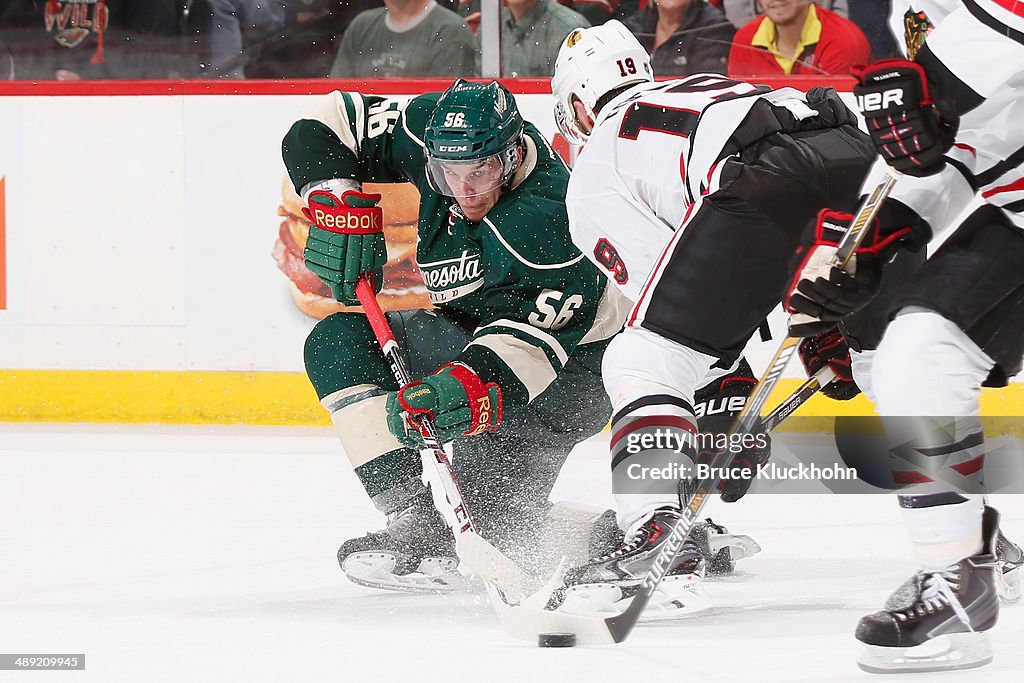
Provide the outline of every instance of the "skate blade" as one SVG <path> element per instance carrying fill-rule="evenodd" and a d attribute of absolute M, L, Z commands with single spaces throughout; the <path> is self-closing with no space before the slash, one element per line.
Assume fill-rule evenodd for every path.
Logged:
<path fill-rule="evenodd" d="M 665 577 L 652 597 L 641 617 L 641 621 L 659 621 L 685 617 L 707 611 L 711 606 L 710 600 L 700 587 L 700 576 L 695 574 Z M 634 594 L 630 587 L 609 583 L 592 583 L 573 586 L 566 589 L 564 598 L 557 611 L 580 616 L 606 618 L 621 614 L 628 606 Z"/>
<path fill-rule="evenodd" d="M 1022 596 L 1021 577 L 1021 567 L 1017 567 L 1005 572 L 1001 571 L 997 567 L 996 576 L 996 590 L 1001 601 L 1006 604 L 1013 604 L 1019 602 Z"/>
<path fill-rule="evenodd" d="M 993 654 L 987 634 L 983 632 L 972 632 L 938 636 L 918 646 L 906 648 L 865 645 L 863 650 L 857 661 L 859 668 L 870 673 L 913 673 L 960 670 L 980 667 L 992 661 Z"/>
<path fill-rule="evenodd" d="M 457 570 L 458 563 L 452 558 L 425 557 L 414 571 L 407 574 L 394 574 L 397 559 L 393 554 L 381 552 L 361 552 L 346 557 L 342 565 L 342 570 L 350 581 L 365 587 L 390 591 L 440 594 L 468 590 L 470 584 Z"/>
<path fill-rule="evenodd" d="M 762 550 L 760 546 L 753 538 L 748 535 L 740 534 L 714 534 L 709 537 L 708 544 L 710 551 L 714 555 L 725 549 L 729 549 L 731 554 L 732 561 L 734 562 L 751 557 Z"/>

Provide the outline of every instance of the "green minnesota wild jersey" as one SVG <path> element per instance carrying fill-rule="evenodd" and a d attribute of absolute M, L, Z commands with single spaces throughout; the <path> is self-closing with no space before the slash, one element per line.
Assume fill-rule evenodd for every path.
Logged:
<path fill-rule="evenodd" d="M 308 184 L 334 178 L 368 182 L 412 182 L 420 192 L 417 258 L 431 301 L 440 309 L 450 311 L 476 328 L 472 338 L 457 358 L 474 369 L 485 381 L 496 381 L 502 387 L 506 403 L 522 404 L 538 396 L 555 378 L 577 346 L 604 341 L 619 331 L 629 304 L 571 242 L 564 199 L 569 175 L 567 167 L 532 124 L 526 123 L 526 157 L 513 179 L 513 185 L 479 223 L 467 220 L 454 200 L 433 191 L 426 180 L 423 133 L 440 93 L 423 94 L 410 99 L 334 92 L 319 99 L 308 117 L 295 122 L 283 141 L 283 157 L 291 179 L 299 194 Z"/>

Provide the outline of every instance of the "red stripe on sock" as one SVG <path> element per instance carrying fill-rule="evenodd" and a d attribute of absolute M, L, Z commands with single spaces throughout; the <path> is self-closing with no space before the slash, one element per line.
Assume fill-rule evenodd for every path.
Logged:
<path fill-rule="evenodd" d="M 610 443 L 610 448 L 614 449 L 618 441 L 632 432 L 642 428 L 651 426 L 676 427 L 692 434 L 696 434 L 697 430 L 694 424 L 682 417 L 677 416 L 659 415 L 654 415 L 637 418 L 614 434 Z"/>

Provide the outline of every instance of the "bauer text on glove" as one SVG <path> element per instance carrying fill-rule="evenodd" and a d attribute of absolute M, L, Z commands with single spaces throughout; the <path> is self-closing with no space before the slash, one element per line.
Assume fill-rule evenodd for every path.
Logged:
<path fill-rule="evenodd" d="M 722 441 L 731 431 L 735 421 L 757 383 L 752 371 L 746 360 L 742 359 L 734 371 L 697 390 L 694 397 L 694 407 L 702 437 L 696 458 L 696 464 L 710 464 L 723 445 Z M 728 467 L 736 471 L 744 471 L 749 476 L 722 478 L 717 487 L 724 502 L 735 502 L 746 494 L 759 467 L 768 461 L 771 451 L 771 438 L 759 422 L 739 441 L 729 441 L 728 446 L 732 457 Z M 715 438 L 706 440 L 709 435 Z"/>
<path fill-rule="evenodd" d="M 908 175 L 925 176 L 937 173 L 945 164 L 943 157 L 953 144 L 956 131 L 954 127 L 941 118 L 933 103 L 924 69 L 915 62 L 899 59 L 886 59 L 874 63 L 854 72 L 859 82 L 854 87 L 854 93 L 877 151 L 889 166 Z"/>

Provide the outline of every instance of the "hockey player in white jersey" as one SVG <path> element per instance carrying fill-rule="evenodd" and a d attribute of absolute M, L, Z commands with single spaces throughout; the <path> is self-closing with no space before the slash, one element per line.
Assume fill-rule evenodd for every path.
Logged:
<path fill-rule="evenodd" d="M 1021 563 L 1020 550 L 997 533 L 998 513 L 967 490 L 983 479 L 984 443 L 978 414 L 981 386 L 1002 386 L 1021 369 L 1024 336 L 1024 125 L 1024 3 L 1008 0 L 932 0 L 895 3 L 891 23 L 904 31 L 908 60 L 886 60 L 864 68 L 855 91 L 880 157 L 864 188 L 874 187 L 885 163 L 905 174 L 893 190 L 885 210 L 911 211 L 921 217 L 910 243 L 928 244 L 930 257 L 888 305 L 891 322 L 874 354 L 854 354 L 854 376 L 893 431 L 900 428 L 945 463 L 938 476 L 922 478 L 925 489 L 898 497 L 921 570 L 894 594 L 882 611 L 862 618 L 855 635 L 866 645 L 859 666 L 873 672 L 957 669 L 983 665 L 993 658 L 986 633 L 998 619 L 997 575 L 1008 578 Z M 863 306 L 877 288 L 879 271 L 871 267 L 862 273 L 858 257 L 848 275 L 826 264 L 835 248 L 822 241 L 813 244 L 787 303 L 792 312 L 791 331 L 813 333 Z M 911 427 L 931 422 L 954 426 L 949 429 L 912 434 Z M 1006 597 L 1020 597 L 1019 585 L 1002 585 Z M 970 215 L 959 225 L 953 219 L 973 205 Z M 967 486 L 947 483 L 959 475 Z"/>
<path fill-rule="evenodd" d="M 645 472 L 672 467 L 685 478 L 694 473 L 693 461 L 710 442 L 720 447 L 729 421 L 714 433 L 699 429 L 693 405 L 697 389 L 739 364 L 745 343 L 784 294 L 791 272 L 791 255 L 819 210 L 837 198 L 852 206 L 875 152 L 834 90 L 814 89 L 807 95 L 792 89 L 776 90 L 705 73 L 656 84 L 646 51 L 620 23 L 611 21 L 601 26 L 570 32 L 559 50 L 552 85 L 556 122 L 569 141 L 585 144 L 572 170 L 566 199 L 573 242 L 635 303 L 622 333 L 611 342 L 603 364 L 603 379 L 613 404 L 611 462 L 619 525 L 625 533 L 624 546 L 569 573 L 565 598 L 595 585 L 619 587 L 610 599 L 628 597 L 680 515 L 679 479 L 645 479 Z M 722 486 L 744 489 L 750 484 L 741 471 L 755 469 L 749 458 L 734 460 L 735 472 Z M 750 434 L 748 441 L 764 446 L 756 454 L 762 463 L 768 453 L 766 434 Z M 686 551 L 676 561 L 686 564 Z"/>

